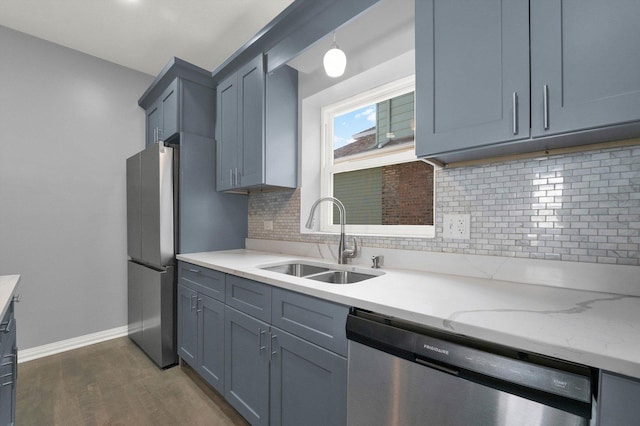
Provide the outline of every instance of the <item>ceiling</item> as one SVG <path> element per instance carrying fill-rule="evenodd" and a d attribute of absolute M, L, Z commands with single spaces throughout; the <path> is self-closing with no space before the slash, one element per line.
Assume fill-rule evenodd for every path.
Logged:
<path fill-rule="evenodd" d="M 208 70 L 212 70 L 222 63 L 290 4 L 293 0 L 59 0 L 53 1 L 33 0 L 0 0 L 0 25 L 35 36 L 151 75 L 156 75 L 174 55 Z"/>

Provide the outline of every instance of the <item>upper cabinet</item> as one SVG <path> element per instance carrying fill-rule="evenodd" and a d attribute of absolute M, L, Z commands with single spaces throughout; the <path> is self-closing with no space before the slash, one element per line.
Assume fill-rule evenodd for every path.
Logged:
<path fill-rule="evenodd" d="M 272 187 L 297 187 L 297 72 L 288 66 L 283 66 L 271 73 L 265 75 L 264 58 L 260 55 L 220 82 L 217 87 L 216 130 L 217 152 L 217 191 L 244 191 L 257 188 Z"/>
<path fill-rule="evenodd" d="M 428 156 L 467 148 L 472 145 L 483 145 L 509 140 L 529 138 L 529 15 L 528 0 L 475 2 L 426 0 L 416 2 L 416 86 L 417 138 L 416 149 L 418 156 Z"/>
<path fill-rule="evenodd" d="M 146 116 L 146 144 L 148 145 L 161 140 L 169 139 L 177 133 L 178 129 L 178 79 L 176 78 L 171 83 L 154 103 L 145 110 Z"/>
<path fill-rule="evenodd" d="M 164 68 L 137 102 L 146 111 L 147 125 L 147 146 L 159 140 L 174 148 L 174 164 L 179 164 L 176 184 L 178 188 L 177 242 L 176 249 L 178 253 L 186 253 L 239 248 L 243 247 L 248 230 L 247 218 L 248 198 L 217 192 L 216 187 L 216 171 L 215 166 L 216 148 L 214 139 L 215 101 L 215 84 L 210 72 L 174 57 Z"/>
<path fill-rule="evenodd" d="M 177 136 L 179 132 L 185 132 L 204 137 L 213 138 L 214 128 L 213 118 L 215 114 L 215 91 L 210 72 L 183 61 L 178 58 L 173 58 L 139 100 L 138 104 L 145 109 L 146 117 L 146 141 L 147 145 L 151 144 L 160 140 L 168 141 Z"/>
<path fill-rule="evenodd" d="M 640 2 L 621 0 L 610 1 L 596 0 L 552 1 L 531 1 L 531 54 L 532 132 L 535 137 L 619 124 L 640 120 L 640 26 L 637 18 L 640 14 Z"/>
<path fill-rule="evenodd" d="M 463 0 L 425 0 L 416 2 L 416 155 L 433 158 L 444 163 L 557 148 L 637 136 L 640 132 L 640 57 L 636 52 L 640 41 L 640 27 L 633 20 L 640 12 L 640 2 L 617 1 L 613 4 L 601 0 L 571 1 L 542 0 L 486 1 L 479 5 Z"/>

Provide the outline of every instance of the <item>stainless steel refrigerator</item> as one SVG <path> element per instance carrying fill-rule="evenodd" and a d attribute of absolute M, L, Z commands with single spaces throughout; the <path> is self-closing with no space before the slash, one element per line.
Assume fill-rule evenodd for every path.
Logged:
<path fill-rule="evenodd" d="M 152 145 L 143 151 L 127 159 L 127 206 L 128 254 L 130 258 L 128 262 L 128 317 L 129 337 L 159 366 L 164 368 L 177 362 L 175 328 L 175 249 L 177 214 L 177 182 L 178 150 L 161 144 Z"/>

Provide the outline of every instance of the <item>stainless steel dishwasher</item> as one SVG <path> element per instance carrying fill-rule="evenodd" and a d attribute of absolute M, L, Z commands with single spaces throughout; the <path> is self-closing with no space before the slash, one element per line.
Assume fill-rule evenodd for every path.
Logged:
<path fill-rule="evenodd" d="M 365 425 L 438 425 L 583 425 L 596 424 L 594 394 L 597 371 L 587 367 L 420 326 L 409 322 L 354 308 L 347 318 L 347 337 L 349 341 L 348 372 L 348 426 Z"/>

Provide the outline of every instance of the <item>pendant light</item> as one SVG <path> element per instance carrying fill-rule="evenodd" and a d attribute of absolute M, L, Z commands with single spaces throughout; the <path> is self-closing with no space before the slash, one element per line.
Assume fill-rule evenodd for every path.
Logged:
<path fill-rule="evenodd" d="M 325 54 L 323 59 L 323 63 L 326 74 L 330 77 L 338 77 L 342 76 L 345 70 L 346 66 L 347 59 L 345 54 L 338 46 L 336 42 L 335 30 L 333 36 L 333 43 L 331 47 Z"/>

